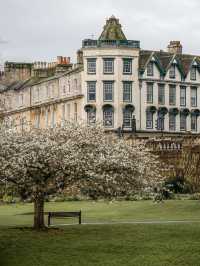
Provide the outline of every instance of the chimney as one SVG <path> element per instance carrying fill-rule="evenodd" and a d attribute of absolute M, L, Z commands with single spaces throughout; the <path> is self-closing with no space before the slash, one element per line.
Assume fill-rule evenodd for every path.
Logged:
<path fill-rule="evenodd" d="M 83 64 L 83 51 L 82 50 L 78 50 L 77 53 L 77 64 Z"/>
<path fill-rule="evenodd" d="M 183 49 L 181 42 L 179 41 L 170 41 L 170 43 L 167 47 L 169 53 L 183 54 L 182 53 L 182 47 Z"/>
<path fill-rule="evenodd" d="M 57 62 L 58 64 L 62 64 L 62 59 L 63 61 L 62 56 L 57 56 Z"/>

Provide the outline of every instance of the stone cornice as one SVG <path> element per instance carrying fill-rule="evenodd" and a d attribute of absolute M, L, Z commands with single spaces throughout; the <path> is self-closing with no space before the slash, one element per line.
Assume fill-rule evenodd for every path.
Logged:
<path fill-rule="evenodd" d="M 10 115 L 18 113 L 20 113 L 33 110 L 38 108 L 45 107 L 49 106 L 50 105 L 62 103 L 66 101 L 69 101 L 78 99 L 83 98 L 84 95 L 82 94 L 77 94 L 79 95 L 68 97 L 56 99 L 53 99 L 50 101 L 43 102 L 39 103 L 26 107 L 18 109 L 16 109 L 9 111 L 4 112 L 4 116 Z"/>
<path fill-rule="evenodd" d="M 172 84 L 176 84 L 180 85 L 178 84 L 185 86 L 183 85 L 188 86 L 200 86 L 200 82 L 195 82 L 197 83 L 191 82 L 182 81 L 170 80 L 166 80 L 156 79 L 144 78 L 140 78 L 139 81 L 152 82 L 161 83 Z"/>

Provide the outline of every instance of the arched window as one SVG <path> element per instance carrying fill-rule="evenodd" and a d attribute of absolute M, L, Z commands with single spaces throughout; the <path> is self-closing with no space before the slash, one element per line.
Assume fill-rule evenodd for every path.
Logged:
<path fill-rule="evenodd" d="M 87 123 L 90 124 L 95 124 L 96 122 L 96 107 L 92 105 L 87 105 L 85 106 L 85 110 L 87 113 Z"/>
<path fill-rule="evenodd" d="M 180 131 L 186 131 L 187 129 L 187 116 L 188 116 L 190 112 L 189 109 L 185 108 L 184 108 L 180 110 Z"/>
<path fill-rule="evenodd" d="M 114 125 L 114 110 L 112 105 L 104 105 L 103 108 L 103 125 L 106 127 L 113 127 Z"/>
<path fill-rule="evenodd" d="M 133 105 L 129 104 L 128 106 L 127 104 L 123 110 L 123 124 L 124 128 L 131 128 L 132 126 L 132 119 L 133 113 L 135 109 Z"/>

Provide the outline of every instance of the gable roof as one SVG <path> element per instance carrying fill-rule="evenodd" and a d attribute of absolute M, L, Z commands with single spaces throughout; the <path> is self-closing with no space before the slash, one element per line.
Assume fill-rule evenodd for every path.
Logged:
<path fill-rule="evenodd" d="M 161 51 L 142 50 L 140 51 L 139 62 L 139 69 L 140 73 L 144 73 L 145 70 L 148 63 L 151 59 L 152 57 L 156 58 L 157 64 L 161 66 L 160 70 L 162 74 L 166 74 L 171 64 L 173 63 L 174 59 L 177 61 L 177 66 L 179 70 L 184 77 L 186 77 L 195 59 L 198 65 L 197 66 L 200 72 L 200 56 L 191 55 L 183 54 L 175 54 L 167 52 Z"/>

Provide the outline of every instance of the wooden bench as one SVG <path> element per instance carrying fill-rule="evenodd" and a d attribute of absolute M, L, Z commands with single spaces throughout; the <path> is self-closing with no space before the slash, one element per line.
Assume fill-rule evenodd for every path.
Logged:
<path fill-rule="evenodd" d="M 81 224 L 81 211 L 77 212 L 48 212 L 48 226 L 52 225 L 51 224 L 51 218 L 55 217 L 59 218 L 74 217 L 78 217 L 79 220 L 79 224 Z"/>

